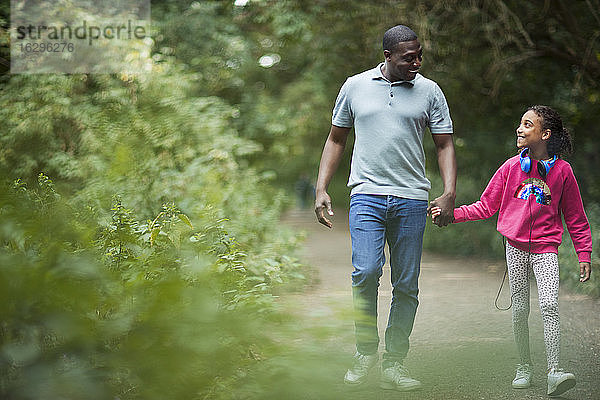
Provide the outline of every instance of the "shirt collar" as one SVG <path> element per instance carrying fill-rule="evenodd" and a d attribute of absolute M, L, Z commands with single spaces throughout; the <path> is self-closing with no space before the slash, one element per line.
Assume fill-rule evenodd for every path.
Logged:
<path fill-rule="evenodd" d="M 412 86 L 414 86 L 417 79 L 419 78 L 420 74 L 417 73 L 413 79 L 414 80 L 405 80 L 397 81 L 392 83 L 382 74 L 381 69 L 384 63 L 382 62 L 372 69 L 372 79 L 375 80 L 382 80 L 392 84 L 390 85 L 398 85 L 406 83 Z"/>

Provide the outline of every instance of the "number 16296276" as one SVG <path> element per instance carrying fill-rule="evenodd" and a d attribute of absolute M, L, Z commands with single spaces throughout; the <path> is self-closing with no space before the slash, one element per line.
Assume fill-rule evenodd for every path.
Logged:
<path fill-rule="evenodd" d="M 45 53 L 72 52 L 76 49 L 74 43 L 70 42 L 60 42 L 52 43 L 38 42 L 29 42 L 27 43 L 19 43 L 17 48 L 22 52 L 29 53 Z"/>

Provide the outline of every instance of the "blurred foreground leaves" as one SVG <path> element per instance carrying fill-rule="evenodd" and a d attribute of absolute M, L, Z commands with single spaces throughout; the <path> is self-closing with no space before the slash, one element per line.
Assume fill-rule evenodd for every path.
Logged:
<path fill-rule="evenodd" d="M 20 181 L 11 187 L 5 181 L 0 192 L 0 313 L 2 320 L 0 335 L 0 389 L 3 398 L 170 398 L 184 398 L 212 390 L 216 379 L 228 379 L 237 376 L 237 371 L 254 362 L 249 356 L 252 346 L 265 340 L 260 324 L 274 308 L 268 274 L 252 275 L 245 270 L 245 258 L 220 222 L 192 228 L 185 217 L 172 205 L 166 205 L 151 225 L 138 222 L 132 210 L 125 209 L 119 199 L 115 199 L 110 220 L 103 224 L 93 209 L 74 207 L 62 200 L 47 177 L 40 176 L 39 185 L 31 190 Z M 159 233 L 153 239 L 150 226 L 159 227 Z"/>
<path fill-rule="evenodd" d="M 103 75 L 40 75 L 11 77 L 0 93 L 0 113 L 5 125 L 0 140 L 0 321 L 0 397 L 13 399 L 106 398 L 132 399 L 229 398 L 238 387 L 235 382 L 269 352 L 268 327 L 280 320 L 273 296 L 284 287 L 303 283 L 304 269 L 293 256 L 299 238 L 278 225 L 279 216 L 287 200 L 283 193 L 269 184 L 269 180 L 250 166 L 246 158 L 262 149 L 257 143 L 240 137 L 234 128 L 235 109 L 216 97 L 195 97 L 189 90 L 195 79 L 173 63 L 156 64 L 154 73 L 138 77 Z"/>

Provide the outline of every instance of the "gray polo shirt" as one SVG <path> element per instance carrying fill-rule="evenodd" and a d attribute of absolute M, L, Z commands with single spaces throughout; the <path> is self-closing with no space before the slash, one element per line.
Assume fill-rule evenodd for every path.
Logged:
<path fill-rule="evenodd" d="M 431 134 L 453 134 L 453 127 L 446 99 L 440 87 L 433 81 L 417 74 L 414 80 L 391 83 L 382 75 L 380 63 L 377 67 L 348 78 L 341 88 L 333 111 L 332 124 L 341 127 L 355 127 L 355 140 L 348 186 L 352 188 L 352 194 L 358 193 L 392 195 L 406 198 L 427 200 L 431 184 L 425 174 L 425 153 L 423 147 L 424 128 L 429 127 Z"/>

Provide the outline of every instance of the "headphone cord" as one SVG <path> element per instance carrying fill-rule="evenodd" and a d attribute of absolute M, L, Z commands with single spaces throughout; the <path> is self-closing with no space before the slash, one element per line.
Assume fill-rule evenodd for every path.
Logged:
<path fill-rule="evenodd" d="M 506 263 L 506 268 L 505 268 L 503 277 L 498 291 L 496 297 L 494 301 L 495 308 L 501 311 L 506 311 L 510 309 L 512 307 L 513 297 L 516 293 L 510 295 L 510 303 L 508 307 L 506 308 L 501 308 L 498 304 L 498 300 L 508 273 L 508 263 Z M 506 254 L 506 237 L 502 235 L 504 250 L 505 248 L 505 256 Z"/>

